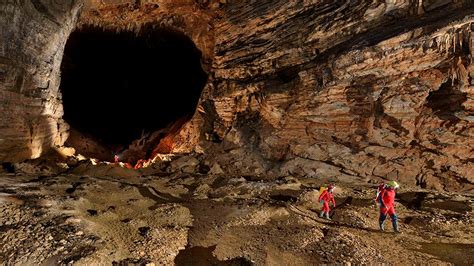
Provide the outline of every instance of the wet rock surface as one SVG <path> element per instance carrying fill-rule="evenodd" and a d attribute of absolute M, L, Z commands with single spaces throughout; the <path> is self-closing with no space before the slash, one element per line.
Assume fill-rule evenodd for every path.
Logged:
<path fill-rule="evenodd" d="M 191 173 L 165 173 L 158 171 L 154 174 L 139 177 L 115 176 L 98 176 L 67 174 L 40 178 L 18 174 L 2 174 L 0 197 L 0 262 L 10 264 L 58 264 L 74 263 L 79 265 L 102 264 L 124 265 L 128 263 L 143 264 L 210 265 L 252 265 L 275 264 L 364 263 L 455 263 L 460 266 L 474 263 L 472 242 L 474 222 L 472 218 L 474 203 L 473 195 L 444 193 L 405 186 L 399 191 L 397 209 L 400 219 L 401 234 L 390 233 L 391 226 L 387 224 L 387 232 L 378 231 L 378 212 L 373 201 L 376 186 L 368 184 L 338 183 L 335 194 L 338 207 L 332 212 L 332 222 L 318 218 L 320 207 L 317 201 L 319 186 L 330 181 L 324 179 L 287 177 L 269 181 L 232 176 Z M 461 261 L 456 254 L 464 254 Z"/>

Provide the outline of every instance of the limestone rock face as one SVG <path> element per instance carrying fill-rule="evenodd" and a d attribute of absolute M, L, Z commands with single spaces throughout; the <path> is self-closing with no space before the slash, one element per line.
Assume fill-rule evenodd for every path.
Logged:
<path fill-rule="evenodd" d="M 66 39 L 79 17 L 78 25 L 92 24 L 112 28 L 139 28 L 144 22 L 179 30 L 189 36 L 203 53 L 203 65 L 210 75 L 194 117 L 179 130 L 164 139 L 162 145 L 172 152 L 198 151 L 216 157 L 224 172 L 230 169 L 244 173 L 263 175 L 290 175 L 365 180 L 376 178 L 398 179 L 413 185 L 437 189 L 472 188 L 474 181 L 474 69 L 471 64 L 474 45 L 473 28 L 474 4 L 471 0 L 301 1 L 276 0 L 272 1 L 173 1 L 169 0 L 137 1 L 62 1 L 33 0 L 20 2 L 2 1 L 0 11 L 1 34 L 0 51 L 0 161 L 20 160 L 37 157 L 48 147 L 63 144 L 68 129 L 62 120 L 61 98 L 58 92 L 59 66 Z M 78 10 L 83 5 L 82 15 Z"/>
<path fill-rule="evenodd" d="M 38 157 L 45 151 L 56 145 L 61 145 L 67 137 L 67 126 L 62 119 L 63 114 L 60 94 L 58 93 L 59 81 L 59 67 L 62 60 L 63 50 L 69 34 L 75 24 L 79 7 L 75 0 L 54 1 L 48 0 L 13 1 L 0 1 L 0 161 L 17 161 Z"/>
<path fill-rule="evenodd" d="M 31 0 L 23 1 L 8 0 L 0 2 L 0 155 L 0 161 L 13 162 L 36 158 L 53 147 L 63 145 L 69 134 L 69 126 L 64 122 L 61 95 L 59 91 L 60 79 L 60 69 L 65 45 L 69 35 L 75 27 L 86 25 L 97 25 L 106 29 L 123 30 L 138 30 L 144 24 L 151 23 L 155 26 L 182 31 L 192 39 L 203 53 L 203 65 L 208 67 L 213 51 L 213 34 L 209 33 L 211 29 L 209 22 L 211 17 L 210 12 L 199 8 L 200 4 L 188 0 L 182 1 L 143 1 L 122 1 L 66 0 L 62 1 L 48 0 Z M 72 143 L 83 142 L 79 150 L 94 140 L 74 138 Z"/>
<path fill-rule="evenodd" d="M 267 170 L 272 167 L 272 162 L 282 162 L 278 173 L 319 177 L 350 178 L 393 178 L 424 187 L 435 187 L 441 183 L 448 189 L 463 183 L 472 188 L 474 173 L 473 150 L 474 146 L 473 71 L 471 64 L 474 40 L 472 34 L 474 8 L 471 1 L 230 1 L 224 6 L 222 18 L 216 23 L 216 47 L 213 67 L 215 75 L 207 99 L 203 99 L 204 116 L 211 119 L 212 134 L 222 141 L 236 144 L 234 150 L 244 146 L 265 157 Z M 239 132 L 240 138 L 228 138 L 232 132 Z"/>

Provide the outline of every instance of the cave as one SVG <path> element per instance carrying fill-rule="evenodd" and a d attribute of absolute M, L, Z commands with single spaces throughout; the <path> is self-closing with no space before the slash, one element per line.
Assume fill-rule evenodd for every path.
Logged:
<path fill-rule="evenodd" d="M 474 74 L 474 0 L 321 1 L 255 0 L 10 0 L 0 2 L 0 238 L 0 265 L 274 265 L 393 264 L 474 265 Z"/>
<path fill-rule="evenodd" d="M 438 90 L 433 91 L 428 94 L 426 106 L 430 108 L 436 116 L 441 119 L 446 120 L 459 121 L 455 114 L 458 112 L 463 110 L 463 104 L 467 99 L 467 95 L 468 94 L 456 89 L 453 85 L 453 80 L 449 79 L 442 84 Z"/>
<path fill-rule="evenodd" d="M 82 27 L 71 33 L 67 41 L 61 66 L 61 79 L 60 90 L 62 94 L 64 113 L 64 119 L 72 129 L 110 149 L 111 154 L 126 149 L 130 143 L 144 135 L 164 128 L 176 121 L 185 121 L 190 119 L 195 111 L 200 96 L 207 79 L 207 75 L 201 65 L 201 52 L 197 49 L 192 40 L 182 33 L 164 28 L 155 28 L 150 25 L 135 31 L 112 30 L 91 26 Z"/>

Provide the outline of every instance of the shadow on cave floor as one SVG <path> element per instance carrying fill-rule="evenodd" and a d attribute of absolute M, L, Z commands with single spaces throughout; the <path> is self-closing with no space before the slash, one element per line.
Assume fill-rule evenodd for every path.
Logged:
<path fill-rule="evenodd" d="M 318 217 L 320 206 L 317 201 L 318 188 L 312 187 L 302 179 L 297 182 L 277 180 L 264 182 L 241 178 L 223 178 L 219 176 L 176 173 L 161 176 L 97 177 L 75 175 L 35 178 L 2 178 L 0 194 L 0 237 L 19 240 L 0 244 L 0 260 L 10 263 L 24 261 L 62 263 L 74 261 L 86 264 L 108 263 L 118 265 L 130 263 L 157 263 L 183 265 L 260 265 L 271 261 L 304 265 L 319 263 L 343 263 L 351 259 L 352 263 L 387 263 L 395 260 L 401 264 L 418 263 L 462 263 L 460 257 L 463 252 L 472 252 L 472 245 L 467 242 L 474 237 L 472 230 L 472 196 L 422 191 L 403 191 L 399 193 L 399 202 L 408 208 L 398 207 L 402 234 L 378 231 L 378 211 L 373 205 L 374 188 L 370 186 L 353 188 L 352 184 L 338 184 L 344 192 L 336 198 L 338 207 L 334 209 L 331 222 Z M 41 245 L 44 249 L 35 249 L 33 245 Z"/>
<path fill-rule="evenodd" d="M 450 211 L 458 212 L 460 213 L 473 211 L 470 203 L 466 201 L 458 201 L 452 200 L 442 195 L 426 192 L 405 192 L 403 193 L 398 193 L 397 198 L 400 203 L 404 205 L 408 208 L 416 210 L 425 209 L 440 209 Z"/>
<path fill-rule="evenodd" d="M 216 258 L 213 254 L 214 249 L 215 251 L 216 245 L 209 247 L 189 247 L 179 252 L 174 261 L 176 266 L 185 266 L 189 265 L 202 266 L 212 265 L 219 266 L 248 266 L 253 265 L 251 262 L 244 258 L 234 258 L 229 260 L 221 261 Z"/>
<path fill-rule="evenodd" d="M 471 265 L 474 261 L 474 244 L 438 243 L 424 243 L 420 243 L 421 248 L 416 250 L 417 251 L 429 254 L 442 259 L 446 261 L 455 265 Z"/>

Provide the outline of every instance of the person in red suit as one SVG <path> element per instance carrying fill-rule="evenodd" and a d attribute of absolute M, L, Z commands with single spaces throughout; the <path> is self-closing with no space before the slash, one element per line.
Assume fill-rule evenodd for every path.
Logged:
<path fill-rule="evenodd" d="M 394 232 L 399 232 L 398 223 L 398 218 L 394 206 L 396 193 L 395 190 L 399 187 L 398 183 L 394 181 L 390 181 L 381 189 L 377 196 L 377 200 L 380 205 L 380 213 L 379 222 L 380 230 L 384 232 L 384 222 L 388 214 L 391 218 L 393 228 Z"/>
<path fill-rule="evenodd" d="M 334 198 L 333 191 L 335 186 L 333 184 L 329 184 L 326 190 L 325 190 L 320 194 L 319 199 L 319 200 L 323 206 L 322 210 L 320 214 L 320 217 L 324 217 L 324 215 L 327 220 L 331 220 L 330 215 L 329 217 L 330 208 L 329 204 L 332 203 L 334 208 L 335 207 L 336 207 L 335 199 Z"/>

